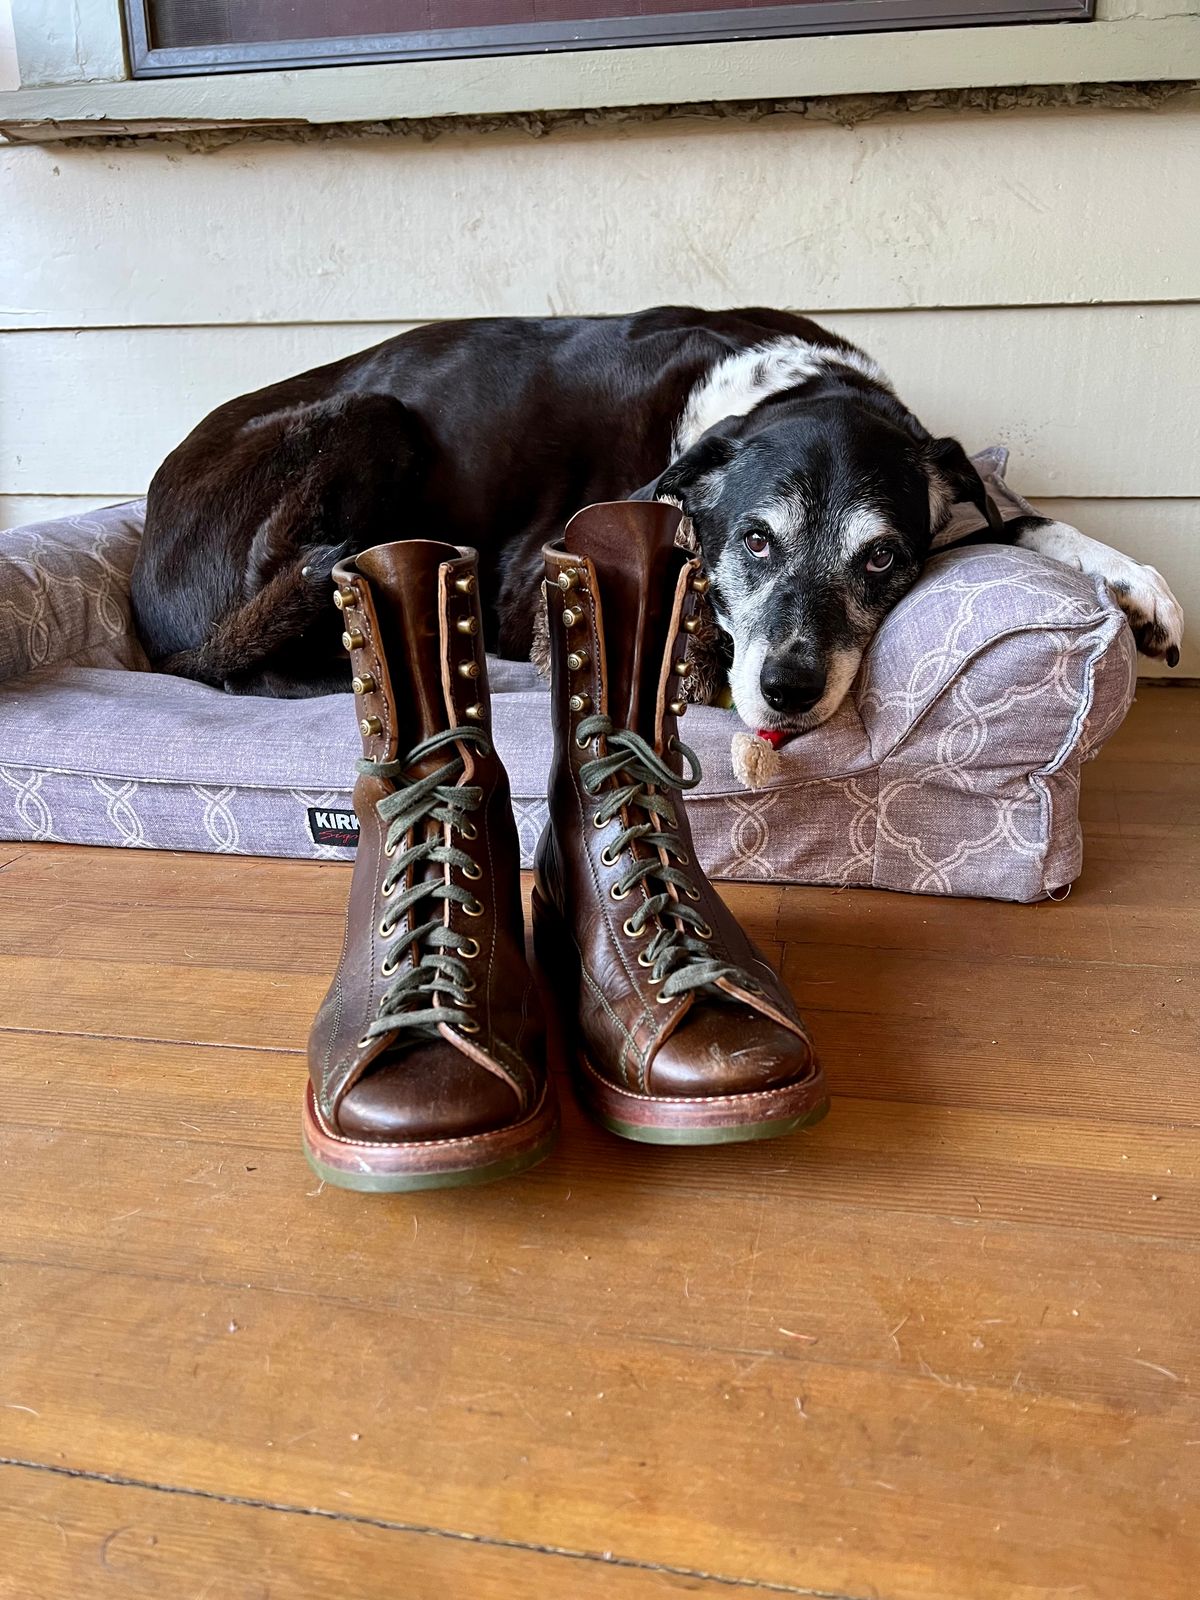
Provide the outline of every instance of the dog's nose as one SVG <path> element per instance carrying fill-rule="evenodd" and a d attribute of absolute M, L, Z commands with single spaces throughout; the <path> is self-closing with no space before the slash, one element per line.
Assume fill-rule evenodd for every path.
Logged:
<path fill-rule="evenodd" d="M 763 697 L 773 710 L 785 714 L 800 714 L 810 710 L 822 699 L 826 686 L 825 668 L 806 651 L 789 650 L 766 658 L 760 674 L 760 686 Z"/>

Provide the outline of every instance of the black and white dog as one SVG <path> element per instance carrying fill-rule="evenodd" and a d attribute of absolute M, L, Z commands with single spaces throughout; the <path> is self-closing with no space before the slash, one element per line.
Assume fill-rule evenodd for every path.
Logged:
<path fill-rule="evenodd" d="M 170 455 L 153 480 L 132 591 L 137 623 L 150 657 L 171 670 L 240 692 L 303 696 L 348 686 L 327 582 L 334 560 L 388 539 L 427 536 L 476 547 L 480 554 L 490 647 L 515 658 L 529 655 L 540 592 L 541 549 L 585 503 L 622 498 L 671 498 L 690 517 L 708 573 L 716 616 L 728 640 L 730 686 L 740 715 L 750 726 L 803 731 L 827 719 L 844 699 L 879 621 L 912 585 L 956 501 L 969 501 L 990 521 L 992 533 L 1104 579 L 1125 611 L 1143 652 L 1177 662 L 1182 611 L 1160 574 L 1062 524 L 1030 517 L 1003 526 L 958 441 L 931 437 L 866 354 L 800 316 L 764 309 L 722 312 L 664 307 L 623 317 L 496 319 L 425 325 L 375 348 L 228 403 L 213 413 Z"/>

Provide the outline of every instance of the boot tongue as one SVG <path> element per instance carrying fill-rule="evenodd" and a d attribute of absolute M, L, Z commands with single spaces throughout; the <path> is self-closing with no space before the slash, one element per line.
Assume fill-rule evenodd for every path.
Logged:
<path fill-rule="evenodd" d="M 650 502 L 613 502 L 590 506 L 574 516 L 565 531 L 564 546 L 569 552 L 590 558 L 596 570 L 603 622 L 607 675 L 607 713 L 616 727 L 634 730 L 653 743 L 659 681 L 669 633 L 677 574 L 687 555 L 674 541 L 681 514 L 674 506 Z"/>
<path fill-rule="evenodd" d="M 393 694 L 400 761 L 416 744 L 449 727 L 440 667 L 448 643 L 441 637 L 438 572 L 444 562 L 460 559 L 461 552 L 453 545 L 427 540 L 408 540 L 370 548 L 358 556 L 355 566 L 371 583 L 371 594 L 381 636 L 379 643 L 387 663 Z M 420 777 L 444 764 L 453 754 L 453 748 L 437 751 L 413 769 L 413 776 Z"/>

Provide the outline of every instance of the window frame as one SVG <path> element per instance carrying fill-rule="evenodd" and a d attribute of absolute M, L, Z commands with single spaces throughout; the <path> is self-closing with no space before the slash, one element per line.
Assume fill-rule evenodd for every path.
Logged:
<path fill-rule="evenodd" d="M 327 39 L 163 48 L 153 45 L 149 12 L 151 0 L 123 0 L 130 72 L 137 79 L 351 65 L 554 53 L 664 45 L 686 45 L 768 39 L 1057 22 L 1088 22 L 1094 18 L 1096 0 L 812 0 L 806 4 L 763 5 L 752 11 L 736 10 L 509 26 L 339 37 Z"/>

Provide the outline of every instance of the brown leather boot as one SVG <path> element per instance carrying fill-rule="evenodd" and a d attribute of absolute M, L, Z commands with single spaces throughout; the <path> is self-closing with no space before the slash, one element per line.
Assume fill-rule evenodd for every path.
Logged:
<path fill-rule="evenodd" d="M 404 1190 L 487 1181 L 526 1168 L 548 1153 L 557 1125 L 557 1105 L 547 1078 L 543 1021 L 525 954 L 519 879 L 519 851 L 507 776 L 489 737 L 490 709 L 473 551 L 419 539 L 375 547 L 335 570 L 336 600 L 345 620 L 364 751 L 353 799 L 361 828 L 339 967 L 311 1031 L 303 1144 L 312 1167 L 329 1183 L 360 1190 Z"/>
<path fill-rule="evenodd" d="M 574 516 L 560 546 L 546 547 L 555 755 L 549 798 L 550 820 L 539 844 L 533 905 L 537 952 L 574 1034 L 575 1083 L 585 1104 L 607 1128 L 632 1139 L 663 1144 L 705 1144 L 774 1136 L 816 1120 L 828 1109 L 824 1079 L 790 996 L 697 866 L 681 792 L 700 781 L 696 756 L 676 737 L 679 686 L 697 595 L 707 587 L 699 562 L 674 543 L 680 513 L 667 505 L 628 502 L 594 505 Z"/>

